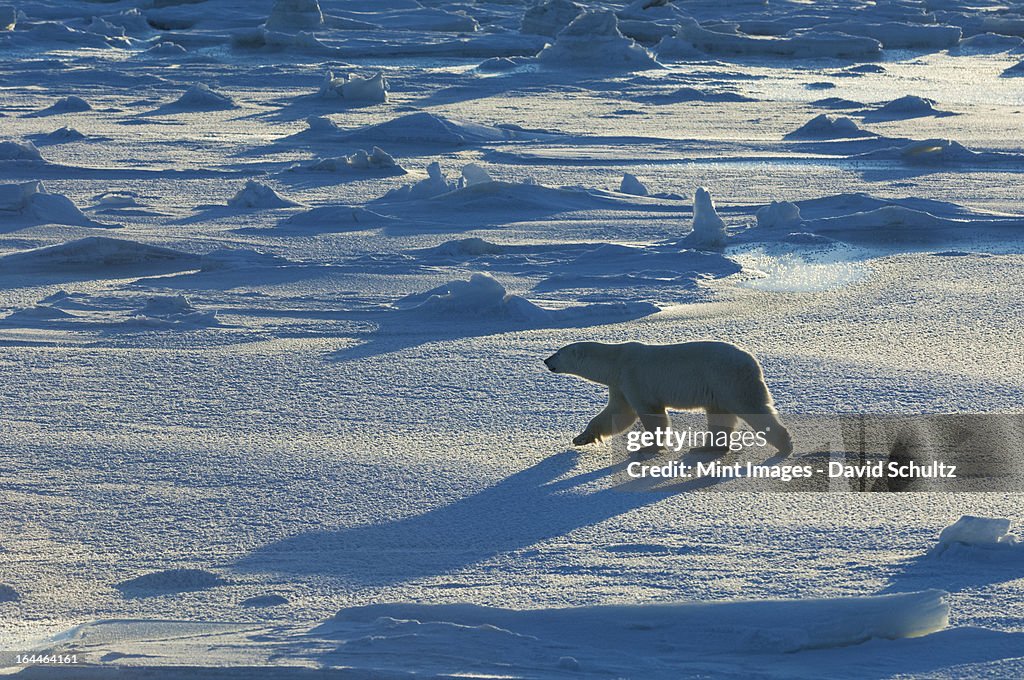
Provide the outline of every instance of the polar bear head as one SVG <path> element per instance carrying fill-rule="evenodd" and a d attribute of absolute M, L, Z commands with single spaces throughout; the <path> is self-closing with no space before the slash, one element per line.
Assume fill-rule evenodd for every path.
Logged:
<path fill-rule="evenodd" d="M 565 346 L 543 361 L 548 369 L 555 373 L 562 373 L 574 375 L 597 382 L 603 382 L 603 377 L 610 367 L 609 362 L 609 351 L 613 346 L 595 342 L 578 342 Z"/>

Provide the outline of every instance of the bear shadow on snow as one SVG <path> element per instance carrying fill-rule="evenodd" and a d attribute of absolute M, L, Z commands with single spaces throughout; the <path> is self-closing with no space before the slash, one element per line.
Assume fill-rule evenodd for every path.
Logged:
<path fill-rule="evenodd" d="M 514 552 L 666 499 L 666 494 L 700 490 L 725 480 L 707 477 L 655 488 L 658 482 L 639 479 L 587 492 L 584 486 L 602 479 L 623 476 L 630 459 L 592 471 L 571 475 L 580 452 L 570 449 L 544 459 L 476 494 L 414 516 L 377 524 L 309 532 L 281 539 L 253 551 L 234 565 L 242 571 L 270 571 L 294 574 L 328 574 L 347 577 L 366 585 L 388 585 L 455 571 L 505 553 Z M 684 454 L 683 461 L 691 464 L 707 458 L 696 454 Z"/>

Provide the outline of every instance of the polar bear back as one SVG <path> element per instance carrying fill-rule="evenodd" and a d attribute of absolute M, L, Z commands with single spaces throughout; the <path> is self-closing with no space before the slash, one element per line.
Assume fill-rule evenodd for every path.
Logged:
<path fill-rule="evenodd" d="M 620 380 L 621 390 L 639 395 L 650 405 L 681 409 L 706 408 L 734 413 L 758 413 L 771 403 L 760 366 L 753 356 L 735 345 L 723 342 L 705 341 L 665 345 L 644 345 L 640 343 L 629 343 L 624 347 Z"/>
<path fill-rule="evenodd" d="M 731 343 L 712 341 L 700 341 L 666 345 L 650 345 L 637 342 L 619 344 L 577 343 L 581 371 L 577 374 L 620 390 L 633 405 L 659 410 L 664 408 L 687 409 L 701 408 L 739 414 L 764 412 L 772 403 L 760 366 L 751 354 Z"/>

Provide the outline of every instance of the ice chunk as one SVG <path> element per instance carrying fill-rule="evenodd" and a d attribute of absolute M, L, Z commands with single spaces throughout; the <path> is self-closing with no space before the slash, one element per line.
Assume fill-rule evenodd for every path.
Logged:
<path fill-rule="evenodd" d="M 488 172 L 480 166 L 474 163 L 470 163 L 463 167 L 461 175 L 464 181 L 464 186 L 469 186 L 493 181 Z"/>
<path fill-rule="evenodd" d="M 620 184 L 620 192 L 626 194 L 641 196 L 647 196 L 649 192 L 646 187 L 635 175 L 625 172 Z"/>
<path fill-rule="evenodd" d="M 724 246 L 726 241 L 727 235 L 724 222 L 718 214 L 710 193 L 706 188 L 700 187 L 695 192 L 693 211 L 693 224 L 692 231 L 686 238 L 687 244 L 695 247 L 716 248 Z"/>
<path fill-rule="evenodd" d="M 947 546 L 954 543 L 976 546 L 990 546 L 1000 544 L 1006 544 L 1010 545 L 1018 543 L 1017 537 L 1009 532 L 1011 520 L 1002 518 L 990 518 L 965 515 L 958 519 L 955 523 L 944 528 L 940 534 L 938 540 L 939 546 Z"/>
<path fill-rule="evenodd" d="M 433 161 L 427 168 L 428 177 L 414 184 L 404 186 L 388 191 L 380 200 L 387 201 L 399 201 L 425 199 L 445 194 L 465 186 L 465 181 L 461 178 L 456 181 L 449 181 L 442 170 L 439 162 Z"/>
<path fill-rule="evenodd" d="M 381 71 L 367 78 L 361 78 L 347 74 L 342 80 L 335 77 L 332 71 L 327 71 L 319 92 L 320 97 L 341 98 L 348 101 L 383 103 L 388 101 L 388 84 Z"/>
<path fill-rule="evenodd" d="M 786 201 L 777 202 L 773 200 L 770 204 L 758 209 L 756 213 L 757 225 L 762 228 L 785 227 L 792 227 L 798 225 L 801 220 L 801 215 L 799 207 L 793 203 Z"/>

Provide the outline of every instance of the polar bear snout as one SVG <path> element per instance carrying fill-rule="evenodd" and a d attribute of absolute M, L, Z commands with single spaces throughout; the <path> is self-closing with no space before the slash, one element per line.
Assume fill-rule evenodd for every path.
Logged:
<path fill-rule="evenodd" d="M 549 371 L 553 372 L 557 372 L 555 364 L 555 360 L 557 353 L 543 360 Z"/>

